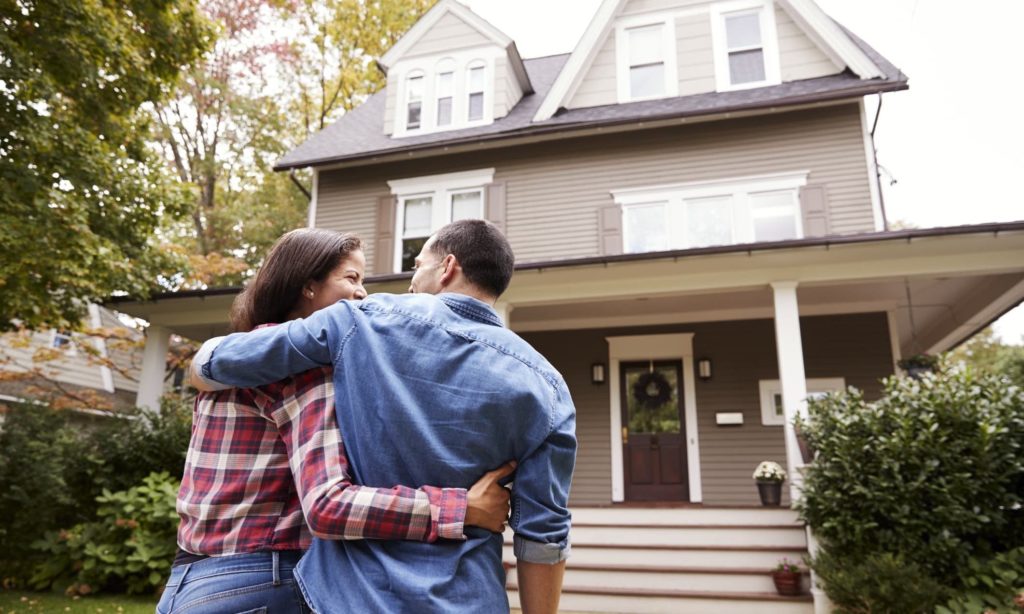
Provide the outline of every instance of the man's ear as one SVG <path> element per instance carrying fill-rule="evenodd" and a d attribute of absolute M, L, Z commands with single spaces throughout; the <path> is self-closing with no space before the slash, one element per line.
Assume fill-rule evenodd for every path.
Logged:
<path fill-rule="evenodd" d="M 441 286 L 446 286 L 452 283 L 455 279 L 460 266 L 456 258 L 453 254 L 449 254 L 442 260 L 443 270 L 440 279 Z"/>

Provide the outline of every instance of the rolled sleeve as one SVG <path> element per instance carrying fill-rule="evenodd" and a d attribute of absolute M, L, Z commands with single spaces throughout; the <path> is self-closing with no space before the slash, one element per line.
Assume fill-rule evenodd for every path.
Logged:
<path fill-rule="evenodd" d="M 203 383 L 209 390 L 224 390 L 230 388 L 229 385 L 218 382 L 214 380 L 211 374 L 211 363 L 214 352 L 224 337 L 221 336 L 212 338 L 203 343 L 200 349 L 193 358 L 193 362 L 192 375 Z"/>
<path fill-rule="evenodd" d="M 516 534 L 513 538 L 513 549 L 516 559 L 532 563 L 554 565 L 568 559 L 571 549 L 568 536 L 564 541 L 557 543 L 545 543 L 533 541 Z"/>

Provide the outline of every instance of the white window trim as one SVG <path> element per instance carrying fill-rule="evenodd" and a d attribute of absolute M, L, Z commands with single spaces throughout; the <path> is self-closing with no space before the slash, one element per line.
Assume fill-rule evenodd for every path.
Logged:
<path fill-rule="evenodd" d="M 619 103 L 624 103 L 678 96 L 679 79 L 678 74 L 675 26 L 675 13 L 653 15 L 643 15 L 621 20 L 616 25 L 616 37 L 615 42 L 616 56 L 617 94 Z M 631 29 L 662 24 L 665 76 L 664 95 L 632 98 L 630 91 L 629 39 L 627 31 Z"/>
<path fill-rule="evenodd" d="M 748 89 L 780 84 L 781 80 L 777 30 L 775 21 L 773 0 L 738 0 L 738 1 L 713 4 L 710 9 L 713 50 L 717 91 L 721 92 Z M 733 12 L 760 10 L 760 21 L 765 73 L 765 80 L 733 85 L 730 80 L 727 43 L 724 17 Z"/>
<path fill-rule="evenodd" d="M 793 172 L 736 178 L 625 189 L 612 191 L 613 201 L 621 207 L 624 214 L 626 208 L 658 203 L 680 206 L 681 202 L 690 199 L 723 196 L 734 196 L 733 224 L 744 218 L 736 214 L 735 210 L 745 210 L 749 214 L 749 194 L 765 192 L 789 190 L 796 191 L 807 183 L 808 171 Z M 801 203 L 800 205 L 798 192 L 795 197 L 797 238 L 802 238 L 804 234 Z M 623 238 L 630 237 L 629 218 L 623 215 Z M 752 217 L 746 215 L 747 224 L 752 227 Z M 742 237 L 733 244 L 749 242 Z M 748 229 L 744 227 L 739 234 L 744 235 Z M 734 234 L 738 231 L 734 225 Z M 743 195 L 742 199 L 736 196 Z"/>
<path fill-rule="evenodd" d="M 481 206 L 486 207 L 486 194 L 484 190 L 487 185 L 493 183 L 495 168 L 487 168 L 475 170 L 394 180 L 388 181 L 391 192 L 396 197 L 397 205 L 395 233 L 394 272 L 401 272 L 402 244 L 405 238 L 403 232 L 404 224 L 405 202 L 410 199 L 428 196 L 432 197 L 432 210 L 431 233 L 447 223 L 451 216 L 451 195 L 476 190 L 481 191 Z"/>
<path fill-rule="evenodd" d="M 775 415 L 774 398 L 776 394 L 782 394 L 781 381 L 777 380 L 759 380 L 759 386 L 761 413 L 761 424 L 767 426 L 785 426 L 785 416 L 779 416 Z M 808 395 L 842 391 L 846 389 L 845 378 L 841 377 L 833 378 L 807 378 L 806 385 Z"/>
<path fill-rule="evenodd" d="M 428 75 L 425 71 L 419 69 L 408 72 L 402 79 L 403 87 L 403 95 L 401 99 L 401 122 L 406 132 L 413 133 L 421 131 L 426 119 L 424 116 L 427 109 L 426 93 L 428 89 L 427 85 Z M 409 106 L 412 102 L 409 98 L 409 82 L 415 78 L 420 79 L 422 84 L 421 88 L 420 109 L 420 125 L 415 128 L 409 128 L 408 124 Z"/>
<path fill-rule="evenodd" d="M 66 356 L 77 356 L 77 347 L 72 333 L 62 333 L 55 329 L 52 329 L 48 346 L 50 349 L 54 349 L 60 351 Z M 67 343 L 60 347 L 56 345 L 58 337 L 67 339 Z"/>
<path fill-rule="evenodd" d="M 404 59 L 390 70 L 397 81 L 395 112 L 392 136 L 395 138 L 455 130 L 494 123 L 494 100 L 497 60 L 505 55 L 505 51 L 496 47 L 476 47 L 442 55 Z M 468 121 L 468 77 L 469 67 L 479 65 L 484 67 L 484 113 L 482 120 Z M 437 126 L 437 74 L 453 71 L 452 106 L 452 122 L 445 126 Z M 420 128 L 412 129 L 407 128 L 407 86 L 409 77 L 421 73 L 424 78 Z"/>
<path fill-rule="evenodd" d="M 624 502 L 624 467 L 623 463 L 621 402 L 619 377 L 621 363 L 625 361 L 644 360 L 678 359 L 682 361 L 684 418 L 686 433 L 686 448 L 689 489 L 689 502 L 696 503 L 702 502 L 702 490 L 694 363 L 693 341 L 694 333 L 680 333 L 676 334 L 606 337 L 609 347 L 609 392 L 610 406 L 612 482 L 612 502 Z"/>

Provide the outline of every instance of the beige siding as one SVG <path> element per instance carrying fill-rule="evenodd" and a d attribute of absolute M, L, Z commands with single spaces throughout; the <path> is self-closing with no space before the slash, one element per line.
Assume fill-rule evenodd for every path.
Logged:
<path fill-rule="evenodd" d="M 622 10 L 620 15 L 627 16 L 656 12 L 669 11 L 682 8 L 691 8 L 697 6 L 711 4 L 706 0 L 630 0 Z"/>
<path fill-rule="evenodd" d="M 567 108 L 578 108 L 599 106 L 617 103 L 617 94 L 615 38 L 615 32 L 613 28 L 603 43 L 577 89 L 567 105 Z"/>
<path fill-rule="evenodd" d="M 392 134 L 395 130 L 395 118 L 399 85 L 397 77 L 396 78 L 393 73 L 388 75 L 385 93 L 386 100 L 385 105 L 384 128 L 384 134 Z"/>
<path fill-rule="evenodd" d="M 142 333 L 135 331 L 131 339 L 112 339 L 106 342 L 108 358 L 119 367 L 111 370 L 112 377 L 115 389 L 137 392 L 138 388 L 138 381 L 141 371 L 144 337 Z M 101 326 L 105 328 L 125 328 L 111 311 L 100 308 Z"/>
<path fill-rule="evenodd" d="M 781 78 L 783 82 L 820 77 L 840 73 L 842 68 L 836 66 L 804 32 L 780 6 L 776 5 L 775 16 L 779 47 Z"/>
<path fill-rule="evenodd" d="M 518 81 L 507 57 L 500 57 L 495 61 L 494 76 L 495 83 L 494 94 L 494 118 L 498 119 L 507 115 L 515 106 L 523 96 L 523 91 Z"/>
<path fill-rule="evenodd" d="M 809 171 L 809 183 L 826 186 L 831 235 L 873 231 L 874 225 L 858 105 L 852 104 L 789 113 L 581 139 L 392 164 L 378 167 L 321 173 L 317 226 L 356 232 L 368 239 L 368 261 L 372 261 L 375 198 L 388 192 L 386 180 L 491 167 L 496 167 L 495 181 L 506 183 L 507 233 L 520 262 L 592 256 L 599 254 L 598 213 L 601 207 L 612 204 L 611 190 L 795 171 Z"/>
<path fill-rule="evenodd" d="M 430 30 L 402 56 L 406 58 L 424 55 L 433 55 L 465 48 L 493 44 L 487 37 L 452 13 L 446 13 Z"/>
<path fill-rule="evenodd" d="M 88 388 L 103 389 L 103 382 L 100 367 L 89 360 L 88 354 L 80 350 L 73 354 L 69 353 L 62 355 L 56 360 L 34 363 L 33 356 L 40 350 L 45 350 L 51 346 L 52 332 L 47 330 L 31 333 L 28 346 L 20 347 L 16 341 L 18 337 L 14 334 L 0 335 L 0 369 L 11 372 L 23 372 L 35 368 L 41 368 L 48 377 L 59 382 Z"/>
<path fill-rule="evenodd" d="M 608 385 L 595 386 L 589 382 L 589 364 L 608 361 L 607 336 L 694 332 L 694 354 L 712 358 L 714 377 L 707 382 L 697 381 L 696 396 L 704 503 L 710 505 L 757 505 L 758 499 L 750 474 L 761 460 L 785 461 L 782 427 L 761 425 L 758 380 L 778 378 L 772 320 L 746 321 L 596 330 L 525 333 L 523 337 L 545 355 L 566 379 L 577 408 L 578 460 L 571 495 L 572 505 L 608 504 L 611 498 L 610 405 Z M 888 333 L 885 314 L 859 314 L 855 315 L 810 317 L 800 319 L 808 378 L 845 377 L 847 384 L 864 390 L 869 399 L 880 395 L 879 379 L 891 373 Z M 720 427 L 715 424 L 715 412 L 743 412 L 744 424 L 738 427 Z"/>
<path fill-rule="evenodd" d="M 716 84 L 715 79 L 712 37 L 709 15 L 704 13 L 677 18 L 675 22 L 679 84 L 679 95 L 684 96 L 715 91 Z"/>

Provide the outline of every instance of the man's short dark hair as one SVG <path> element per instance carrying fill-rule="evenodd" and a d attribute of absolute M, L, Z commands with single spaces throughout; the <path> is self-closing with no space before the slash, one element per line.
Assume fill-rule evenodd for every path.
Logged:
<path fill-rule="evenodd" d="M 499 297 L 508 287 L 513 273 L 514 263 L 514 254 L 508 241 L 498 228 L 485 220 L 469 219 L 453 222 L 443 227 L 435 233 L 432 250 L 440 259 L 452 253 L 458 261 L 468 281 L 482 290 L 495 297 Z"/>

